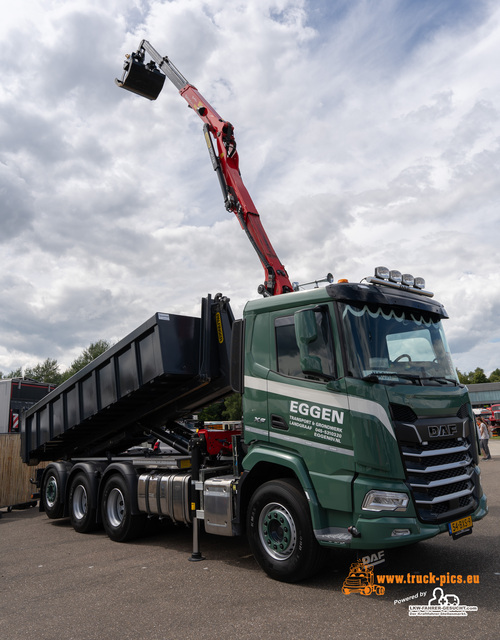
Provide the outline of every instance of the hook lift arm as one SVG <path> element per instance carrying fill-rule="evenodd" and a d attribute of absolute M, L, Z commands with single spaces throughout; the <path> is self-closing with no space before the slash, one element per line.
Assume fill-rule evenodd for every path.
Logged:
<path fill-rule="evenodd" d="M 228 122 L 223 120 L 194 86 L 190 84 L 167 57 L 163 57 L 144 39 L 136 52 L 128 55 L 124 65 L 124 72 L 122 80 L 116 80 L 117 85 L 152 100 L 158 96 L 162 88 L 166 76 L 176 87 L 181 95 L 202 120 L 204 135 L 213 167 L 217 175 L 223 195 L 226 209 L 235 214 L 257 253 L 265 271 L 265 282 L 258 287 L 258 292 L 266 297 L 292 291 L 293 288 L 286 271 L 278 257 L 261 223 L 259 214 L 242 180 L 239 168 L 239 159 L 234 136 L 234 127 Z M 145 52 L 151 57 L 152 61 L 144 65 Z M 217 146 L 215 150 L 212 138 L 214 138 Z"/>

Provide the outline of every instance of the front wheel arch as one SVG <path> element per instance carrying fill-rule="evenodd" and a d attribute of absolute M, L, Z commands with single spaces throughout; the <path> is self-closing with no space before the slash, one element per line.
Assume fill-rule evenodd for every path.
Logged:
<path fill-rule="evenodd" d="M 247 508 L 252 495 L 258 487 L 268 481 L 288 478 L 297 481 L 301 488 L 302 492 L 307 494 L 307 502 L 314 530 L 321 530 L 328 526 L 325 511 L 319 502 L 306 463 L 299 454 L 273 449 L 267 446 L 257 444 L 253 446 L 245 458 L 243 464 L 245 471 L 239 484 L 242 491 L 238 490 L 238 510 L 242 524 L 247 521 Z"/>

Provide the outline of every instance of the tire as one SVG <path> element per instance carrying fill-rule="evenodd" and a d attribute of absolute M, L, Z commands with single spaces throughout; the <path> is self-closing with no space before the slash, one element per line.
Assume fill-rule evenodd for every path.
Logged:
<path fill-rule="evenodd" d="M 69 504 L 70 520 L 73 527 L 78 533 L 88 533 L 94 531 L 97 527 L 95 499 L 90 481 L 85 473 L 81 472 L 76 474 L 71 483 L 69 495 Z"/>
<path fill-rule="evenodd" d="M 296 480 L 283 479 L 266 483 L 257 489 L 250 500 L 247 518 L 247 533 L 250 546 L 254 556 L 261 568 L 272 578 L 284 582 L 298 582 L 317 573 L 325 556 L 325 552 L 319 545 L 313 533 L 309 508 L 300 484 Z"/>
<path fill-rule="evenodd" d="M 56 468 L 53 468 L 44 476 L 42 488 L 41 497 L 43 508 L 49 518 L 53 519 L 62 518 L 64 511 L 64 504 L 62 500 L 62 486 L 60 474 Z"/>
<path fill-rule="evenodd" d="M 117 542 L 125 542 L 133 539 L 139 536 L 144 530 L 147 517 L 146 514 L 132 515 L 131 510 L 131 497 L 129 487 L 124 478 L 119 474 L 114 474 L 108 478 L 105 484 L 102 496 L 101 507 L 101 514 L 104 528 L 109 538 Z"/>

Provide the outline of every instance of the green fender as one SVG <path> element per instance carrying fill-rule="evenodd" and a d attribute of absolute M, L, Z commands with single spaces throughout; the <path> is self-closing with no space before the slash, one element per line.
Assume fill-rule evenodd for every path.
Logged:
<path fill-rule="evenodd" d="M 323 508 L 320 506 L 306 466 L 303 460 L 299 455 L 289 452 L 281 450 L 276 450 L 268 445 L 258 444 L 252 447 L 245 457 L 242 464 L 243 468 L 251 474 L 252 469 L 260 463 L 267 463 L 281 466 L 290 469 L 297 478 L 303 489 L 309 505 L 313 528 L 315 530 L 321 529 L 326 526 L 325 514 Z"/>

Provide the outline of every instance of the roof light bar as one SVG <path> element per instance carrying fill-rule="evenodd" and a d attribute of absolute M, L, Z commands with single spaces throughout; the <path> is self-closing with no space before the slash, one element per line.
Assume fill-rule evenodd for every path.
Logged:
<path fill-rule="evenodd" d="M 364 279 L 372 284 L 389 286 L 390 287 L 402 289 L 430 297 L 434 295 L 432 292 L 425 290 L 425 280 L 421 277 L 415 277 L 410 274 L 403 274 L 397 270 L 390 270 L 384 266 L 375 267 L 375 275 Z"/>

